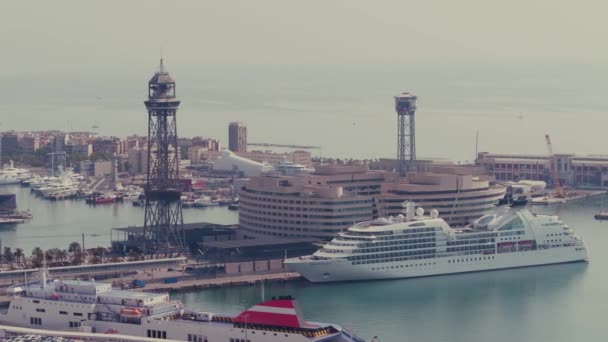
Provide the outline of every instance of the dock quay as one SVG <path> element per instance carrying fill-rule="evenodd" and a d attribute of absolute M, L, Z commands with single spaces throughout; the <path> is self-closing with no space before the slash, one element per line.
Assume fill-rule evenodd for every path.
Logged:
<path fill-rule="evenodd" d="M 228 286 L 238 286 L 253 285 L 262 282 L 284 282 L 297 280 L 301 278 L 300 274 L 293 272 L 281 272 L 279 273 L 256 274 L 233 276 L 226 276 L 214 278 L 182 280 L 176 283 L 167 284 L 165 283 L 154 283 L 148 284 L 144 287 L 138 290 L 149 292 L 184 292 L 201 289 Z"/>
<path fill-rule="evenodd" d="M 74 266 L 52 267 L 48 269 L 49 273 L 54 277 L 59 278 L 88 278 L 93 277 L 97 279 L 105 279 L 118 277 L 122 274 L 133 274 L 138 271 L 155 269 L 156 268 L 167 268 L 180 269 L 186 261 L 186 257 L 179 257 L 177 258 L 151 259 L 147 260 L 100 264 L 91 264 Z M 0 272 L 0 286 L 7 286 L 30 279 L 38 273 L 39 269 L 31 269 L 8 271 Z"/>
<path fill-rule="evenodd" d="M 532 199 L 531 204 L 538 205 L 546 205 L 562 203 L 579 200 L 587 198 L 601 196 L 606 194 L 607 192 L 603 190 L 588 190 L 584 189 L 578 190 L 574 189 L 572 190 L 568 190 L 565 197 L 561 198 L 553 197 L 550 192 L 546 192 L 544 196 L 540 196 Z"/>

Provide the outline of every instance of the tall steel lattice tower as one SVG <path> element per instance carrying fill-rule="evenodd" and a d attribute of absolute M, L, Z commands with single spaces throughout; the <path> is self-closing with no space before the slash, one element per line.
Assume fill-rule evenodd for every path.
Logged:
<path fill-rule="evenodd" d="M 397 158 L 399 165 L 399 173 L 401 177 L 406 176 L 408 171 L 414 170 L 416 157 L 415 138 L 415 121 L 416 101 L 417 97 L 409 93 L 402 93 L 401 95 L 395 96 L 395 106 L 398 118 L 398 139 L 397 143 L 398 147 L 397 152 Z"/>
<path fill-rule="evenodd" d="M 186 252 L 181 201 L 181 192 L 179 184 L 179 157 L 177 141 L 176 113 L 180 102 L 176 97 L 175 82 L 165 69 L 161 58 L 159 69 L 150 80 L 148 84 L 148 100 L 144 102 L 148 112 L 148 130 L 147 147 L 148 151 L 147 166 L 147 181 L 145 189 L 145 193 L 144 254 L 160 253 Z"/>

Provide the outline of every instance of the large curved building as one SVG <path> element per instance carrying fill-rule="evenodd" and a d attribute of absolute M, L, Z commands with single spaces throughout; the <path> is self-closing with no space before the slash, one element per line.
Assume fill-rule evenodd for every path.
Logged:
<path fill-rule="evenodd" d="M 251 178 L 239 191 L 239 223 L 241 228 L 253 235 L 266 235 L 288 237 L 301 237 L 330 239 L 338 232 L 357 222 L 371 219 L 373 215 L 373 198 L 380 194 L 381 185 L 385 178 L 385 171 L 367 171 L 367 168 L 358 166 L 330 167 L 317 167 L 314 174 L 305 174 L 294 176 L 277 176 L 265 175 Z"/>
<path fill-rule="evenodd" d="M 410 173 L 408 177 L 385 182 L 382 188 L 382 195 L 378 198 L 377 207 L 379 216 L 399 215 L 403 209 L 402 205 L 403 201 L 414 201 L 416 205 L 424 208 L 427 212 L 433 209 L 438 210 L 441 217 L 452 226 L 463 226 L 494 210 L 496 203 L 504 197 L 506 187 L 491 182 L 488 176 L 474 175 L 474 167 L 451 167 L 434 167 L 432 172 L 416 173 Z"/>
<path fill-rule="evenodd" d="M 397 174 L 383 171 L 369 171 L 366 167 L 356 166 L 324 166 L 317 168 L 314 173 L 294 176 L 278 176 L 264 175 L 252 178 L 239 189 L 240 209 L 239 222 L 244 231 L 253 236 L 257 235 L 330 239 L 339 232 L 348 228 L 357 222 L 374 219 L 379 216 L 396 215 L 402 211 L 402 201 L 411 200 L 428 210 L 437 209 L 445 220 L 454 225 L 465 224 L 485 214 L 492 209 L 497 201 L 504 196 L 505 188 L 494 184 L 482 176 L 473 176 L 470 169 L 456 167 L 439 169 L 428 173 L 409 174 L 407 178 L 400 178 Z"/>

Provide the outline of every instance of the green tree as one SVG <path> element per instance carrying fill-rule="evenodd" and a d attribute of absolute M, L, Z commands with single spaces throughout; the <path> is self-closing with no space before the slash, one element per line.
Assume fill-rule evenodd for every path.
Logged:
<path fill-rule="evenodd" d="M 80 265 L 84 262 L 85 256 L 83 252 L 79 250 L 78 251 L 74 253 L 72 260 L 72 265 Z"/>
<path fill-rule="evenodd" d="M 23 260 L 25 256 L 23 252 L 23 249 L 17 247 L 14 253 L 14 258 L 17 263 L 21 266 L 23 265 Z"/>
<path fill-rule="evenodd" d="M 77 242 L 71 242 L 68 247 L 68 251 L 69 253 L 73 253 L 80 252 L 81 250 L 81 245 Z"/>
<path fill-rule="evenodd" d="M 41 267 L 42 265 L 44 251 L 39 247 L 35 247 L 32 251 L 32 257 L 31 264 L 32 262 L 32 267 Z"/>
<path fill-rule="evenodd" d="M 13 265 L 12 264 L 14 260 L 14 256 L 12 251 L 10 247 L 4 247 L 3 256 L 4 263 L 5 262 L 11 265 Z"/>
<path fill-rule="evenodd" d="M 57 261 L 62 263 L 66 260 L 68 256 L 68 252 L 65 250 L 57 249 L 56 254 L 56 259 Z"/>

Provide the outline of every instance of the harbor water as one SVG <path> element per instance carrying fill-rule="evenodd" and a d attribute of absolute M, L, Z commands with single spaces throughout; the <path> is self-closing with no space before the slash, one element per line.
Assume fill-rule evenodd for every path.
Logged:
<path fill-rule="evenodd" d="M 85 244 L 86 248 L 101 246 L 110 246 L 111 236 L 111 228 L 134 226 L 143 226 L 144 207 L 135 207 L 127 201 L 120 203 L 93 205 L 86 204 L 84 200 L 73 200 L 49 201 L 30 193 L 30 188 L 17 186 L 0 186 L 0 192 L 16 193 L 18 210 L 30 210 L 34 218 L 29 222 L 12 226 L 0 226 L 0 238 L 3 247 L 22 248 L 28 256 L 34 247 L 40 247 L 44 249 L 55 248 L 66 249 L 71 241 L 82 242 L 82 232 L 85 236 Z M 184 223 L 203 222 L 233 224 L 238 222 L 238 213 L 222 207 L 184 209 Z"/>
<path fill-rule="evenodd" d="M 311 284 L 304 281 L 289 283 L 272 283 L 265 286 L 265 296 L 292 295 L 298 299 L 307 319 L 313 321 L 335 322 L 352 329 L 361 336 L 370 339 L 375 335 L 383 342 L 459 342 L 566 341 L 605 341 L 608 335 L 603 326 L 607 312 L 608 278 L 603 261 L 608 259 L 608 221 L 595 221 L 593 215 L 598 212 L 603 202 L 602 197 L 585 199 L 559 206 L 530 208 L 535 212 L 556 213 L 580 235 L 584 238 L 590 251 L 590 262 L 566 264 L 412 279 L 325 284 Z M 211 289 L 189 293 L 175 293 L 173 297 L 201 310 L 237 313 L 246 307 L 252 306 L 262 298 L 260 286 Z"/>
<path fill-rule="evenodd" d="M 281 295 L 293 295 L 298 299 L 307 320 L 339 323 L 368 339 L 378 335 L 380 341 L 450 342 L 573 341 L 604 341 L 607 335 L 603 326 L 607 311 L 604 299 L 608 297 L 608 275 L 603 261 L 608 259 L 608 221 L 596 221 L 593 217 L 608 201 L 602 196 L 572 202 L 564 205 L 530 208 L 536 212 L 557 214 L 586 241 L 590 252 L 590 262 L 413 279 L 326 284 L 311 284 L 305 281 L 265 284 L 265 298 Z M 110 242 L 110 227 L 140 225 L 143 221 L 143 208 L 134 207 L 129 203 L 89 206 L 82 201 L 47 201 L 31 195 L 28 188 L 2 187 L 0 191 L 17 193 L 19 210 L 30 209 L 35 217 L 31 222 L 0 230 L 3 246 L 21 247 L 28 255 L 35 246 L 66 248 L 71 241 L 80 241 L 83 231 L 87 246 L 108 246 Z M 263 293 L 259 286 L 240 286 L 171 294 L 173 298 L 183 300 L 187 306 L 206 311 L 226 312 L 235 314 L 259 302 Z M 220 207 L 214 208 L 184 210 L 185 222 L 205 221 L 219 223 L 235 223 L 239 219 L 236 213 Z"/>

